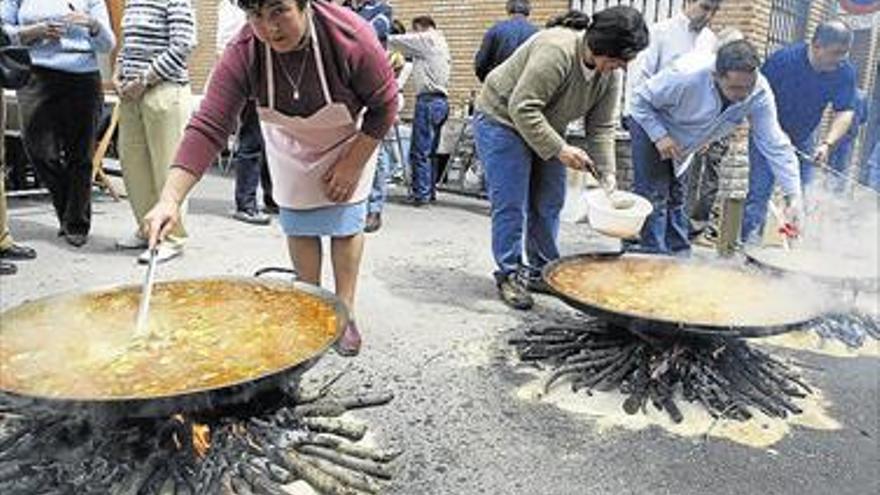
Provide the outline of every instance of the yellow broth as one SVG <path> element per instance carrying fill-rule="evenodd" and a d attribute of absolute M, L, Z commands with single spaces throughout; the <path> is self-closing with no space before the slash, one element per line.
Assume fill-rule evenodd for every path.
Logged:
<path fill-rule="evenodd" d="M 156 284 L 150 314 L 150 337 L 134 338 L 135 321 L 140 295 L 139 288 L 53 299 L 48 303 L 26 304 L 0 315 L 0 389 L 29 395 L 75 399 L 166 396 L 231 384 L 283 369 L 308 359 L 330 342 L 336 333 L 337 319 L 332 305 L 316 296 L 286 286 L 224 280 L 205 280 Z"/>
<path fill-rule="evenodd" d="M 562 264 L 551 274 L 549 283 L 560 292 L 580 302 L 610 311 L 666 321 L 684 322 L 694 325 L 727 326 L 770 326 L 801 322 L 809 319 L 819 311 L 818 295 L 782 280 L 730 267 L 659 259 L 633 257 L 610 260 L 596 260 L 584 259 Z"/>

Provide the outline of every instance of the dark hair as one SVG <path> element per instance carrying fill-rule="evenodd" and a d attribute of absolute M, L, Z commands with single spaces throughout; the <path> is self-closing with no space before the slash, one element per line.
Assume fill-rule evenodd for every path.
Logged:
<path fill-rule="evenodd" d="M 271 0 L 234 0 L 238 7 L 246 11 L 255 11 L 261 8 Z M 311 0 L 296 0 L 296 4 L 300 10 L 304 9 L 308 4 Z"/>
<path fill-rule="evenodd" d="M 412 23 L 413 29 L 419 26 L 427 28 L 436 28 L 436 24 L 432 17 L 425 15 L 421 16 L 413 17 Z"/>
<path fill-rule="evenodd" d="M 761 62 L 757 51 L 749 41 L 745 40 L 737 40 L 724 45 L 718 50 L 716 60 L 716 65 L 715 69 L 718 76 L 724 76 L 731 72 L 755 72 L 760 66 Z"/>
<path fill-rule="evenodd" d="M 834 19 L 822 23 L 817 26 L 812 38 L 812 43 L 822 47 L 827 47 L 831 45 L 841 45 L 850 46 L 853 40 L 853 34 L 851 28 L 842 19 Z"/>
<path fill-rule="evenodd" d="M 529 0 L 507 0 L 506 5 L 506 10 L 508 14 L 520 14 L 525 16 L 529 16 L 531 9 Z"/>
<path fill-rule="evenodd" d="M 563 27 L 579 31 L 588 29 L 590 22 L 590 17 L 586 14 L 577 10 L 570 10 L 563 14 L 552 17 L 546 22 L 545 28 Z"/>
<path fill-rule="evenodd" d="M 630 60 L 649 45 L 649 32 L 643 17 L 639 11 L 629 6 L 614 6 L 596 13 L 586 31 L 586 43 L 594 55 L 605 56 L 625 60 Z"/>
<path fill-rule="evenodd" d="M 407 30 L 405 25 L 398 19 L 394 19 L 391 26 L 390 33 L 391 35 L 405 34 Z"/>

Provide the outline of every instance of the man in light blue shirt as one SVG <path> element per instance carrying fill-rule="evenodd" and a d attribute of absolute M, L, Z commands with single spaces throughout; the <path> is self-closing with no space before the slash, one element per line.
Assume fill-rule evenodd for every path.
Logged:
<path fill-rule="evenodd" d="M 652 253 L 683 254 L 689 252 L 688 223 L 685 201 L 686 181 L 685 172 L 693 154 L 708 144 L 731 134 L 748 119 L 753 141 L 764 153 L 786 195 L 787 204 L 786 213 L 792 222 L 797 222 L 800 202 L 800 173 L 793 147 L 777 121 L 774 96 L 767 81 L 759 72 L 760 60 L 753 46 L 745 40 L 728 43 L 720 48 L 714 61 L 692 64 L 675 64 L 650 79 L 634 91 L 630 127 L 632 138 L 635 192 L 649 199 L 655 208 L 642 229 L 639 250 Z"/>

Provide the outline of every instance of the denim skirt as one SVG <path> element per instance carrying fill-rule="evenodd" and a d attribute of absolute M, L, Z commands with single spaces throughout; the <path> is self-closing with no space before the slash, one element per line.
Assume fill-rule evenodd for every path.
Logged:
<path fill-rule="evenodd" d="M 357 203 L 334 205 L 311 209 L 296 209 L 280 208 L 279 217 L 279 222 L 285 235 L 292 237 L 323 236 L 338 237 L 349 237 L 364 231 L 367 209 L 367 201 L 362 201 Z"/>

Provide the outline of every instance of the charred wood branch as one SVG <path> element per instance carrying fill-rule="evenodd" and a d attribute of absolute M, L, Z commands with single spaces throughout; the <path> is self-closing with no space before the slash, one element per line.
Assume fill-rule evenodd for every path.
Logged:
<path fill-rule="evenodd" d="M 367 426 L 362 423 L 336 418 L 309 417 L 302 420 L 302 424 L 310 430 L 319 433 L 327 433 L 342 437 L 349 440 L 356 441 L 363 439 L 367 430 Z"/>
<path fill-rule="evenodd" d="M 323 402 L 317 402 L 296 407 L 292 412 L 294 417 L 298 418 L 319 416 L 324 417 L 338 417 L 351 410 L 361 409 L 385 405 L 391 402 L 394 397 L 393 393 L 389 392 L 384 393 L 362 394 L 353 397 Z"/>
<path fill-rule="evenodd" d="M 304 441 L 303 444 L 308 445 L 313 445 L 328 448 L 343 454 L 362 459 L 384 463 L 390 462 L 402 455 L 402 450 L 396 449 L 385 449 L 379 450 L 352 443 L 326 435 L 315 435 Z"/>
<path fill-rule="evenodd" d="M 642 335 L 632 334 L 610 326 L 604 328 L 595 320 L 577 328 L 550 326 L 526 330 L 523 336 L 510 339 L 520 358 L 551 370 L 544 384 L 545 393 L 562 380 L 570 382 L 573 390 L 619 390 L 627 396 L 623 404 L 624 411 L 630 415 L 644 410 L 649 400 L 659 409 L 664 411 L 677 423 L 684 419 L 676 400 L 700 403 L 713 416 L 745 421 L 752 417 L 751 409 L 757 409 L 770 416 L 781 417 L 802 412 L 794 400 L 805 397 L 813 391 L 787 365 L 739 340 L 712 338 L 697 338 L 681 339 L 674 342 L 656 339 L 648 340 Z"/>

